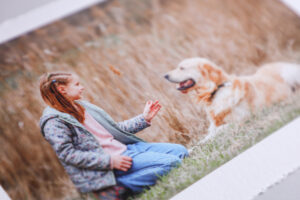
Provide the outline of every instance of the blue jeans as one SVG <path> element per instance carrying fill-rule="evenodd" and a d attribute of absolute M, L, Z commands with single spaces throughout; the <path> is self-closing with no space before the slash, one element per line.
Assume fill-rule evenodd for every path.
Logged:
<path fill-rule="evenodd" d="M 151 143 L 137 142 L 139 143 L 131 144 L 127 145 L 127 149 L 122 155 L 132 157 L 132 165 L 130 169 L 126 172 L 118 170 L 114 170 L 117 182 L 117 184 L 125 187 L 129 189 L 135 193 L 141 192 L 145 187 L 149 186 L 154 185 L 159 176 L 165 175 L 167 173 L 174 167 L 180 164 L 182 159 L 188 155 L 187 149 L 183 146 L 178 144 L 164 143 Z"/>

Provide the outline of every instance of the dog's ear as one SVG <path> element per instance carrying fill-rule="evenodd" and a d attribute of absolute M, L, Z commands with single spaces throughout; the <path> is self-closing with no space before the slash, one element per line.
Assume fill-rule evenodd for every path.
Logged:
<path fill-rule="evenodd" d="M 197 70 L 201 73 L 202 77 L 206 77 L 207 75 L 207 73 L 205 67 L 204 69 L 202 65 L 198 65 Z"/>
<path fill-rule="evenodd" d="M 221 84 L 222 80 L 222 71 L 219 69 L 215 67 L 208 64 L 204 64 L 203 67 L 206 71 L 210 80 L 214 82 L 218 85 L 219 84 Z"/>

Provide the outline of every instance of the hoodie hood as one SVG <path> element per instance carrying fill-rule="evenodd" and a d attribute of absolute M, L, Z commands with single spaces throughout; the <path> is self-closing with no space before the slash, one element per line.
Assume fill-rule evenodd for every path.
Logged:
<path fill-rule="evenodd" d="M 39 125 L 42 133 L 44 136 L 44 131 L 43 129 L 45 125 L 48 120 L 54 118 L 58 118 L 69 123 L 74 125 L 77 126 L 81 127 L 85 129 L 85 128 L 76 118 L 71 115 L 70 114 L 61 112 L 49 106 L 47 106 L 44 110 L 42 115 L 40 119 Z M 82 103 L 83 102 L 77 102 L 79 103 L 84 106 Z"/>

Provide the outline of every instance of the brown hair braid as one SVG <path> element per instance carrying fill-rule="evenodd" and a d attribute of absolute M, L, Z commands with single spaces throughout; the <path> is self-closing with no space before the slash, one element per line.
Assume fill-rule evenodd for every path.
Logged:
<path fill-rule="evenodd" d="M 45 102 L 45 103 L 61 112 L 64 112 L 69 114 L 76 118 L 81 124 L 84 120 L 84 113 L 85 109 L 79 104 L 73 101 L 72 101 L 59 92 L 57 88 L 58 85 L 66 85 L 72 80 L 73 76 L 73 74 L 65 72 L 54 72 L 50 73 L 47 73 L 43 74 L 40 78 L 40 92 L 42 97 Z"/>

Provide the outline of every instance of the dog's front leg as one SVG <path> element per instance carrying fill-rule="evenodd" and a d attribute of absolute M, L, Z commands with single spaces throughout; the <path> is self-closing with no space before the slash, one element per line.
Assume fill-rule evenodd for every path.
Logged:
<path fill-rule="evenodd" d="M 211 122 L 209 127 L 208 130 L 208 135 L 206 136 L 210 135 L 214 135 L 216 133 L 217 129 L 217 128 L 213 122 Z"/>
<path fill-rule="evenodd" d="M 208 130 L 208 134 L 207 135 L 204 139 L 200 141 L 200 143 L 204 143 L 211 139 L 212 138 L 213 138 L 217 135 L 221 133 L 229 127 L 229 124 L 224 124 L 220 126 L 216 126 L 213 124 L 211 124 Z"/>
<path fill-rule="evenodd" d="M 214 123 L 211 122 L 209 128 L 208 127 L 208 132 L 204 139 L 201 140 L 200 139 L 199 144 L 202 144 L 206 142 L 210 139 L 213 138 L 217 131 L 217 128 Z"/>
<path fill-rule="evenodd" d="M 216 127 L 216 133 L 218 134 L 222 132 L 227 129 L 228 129 L 229 126 L 230 128 L 230 124 L 223 124 L 223 125 Z"/>

